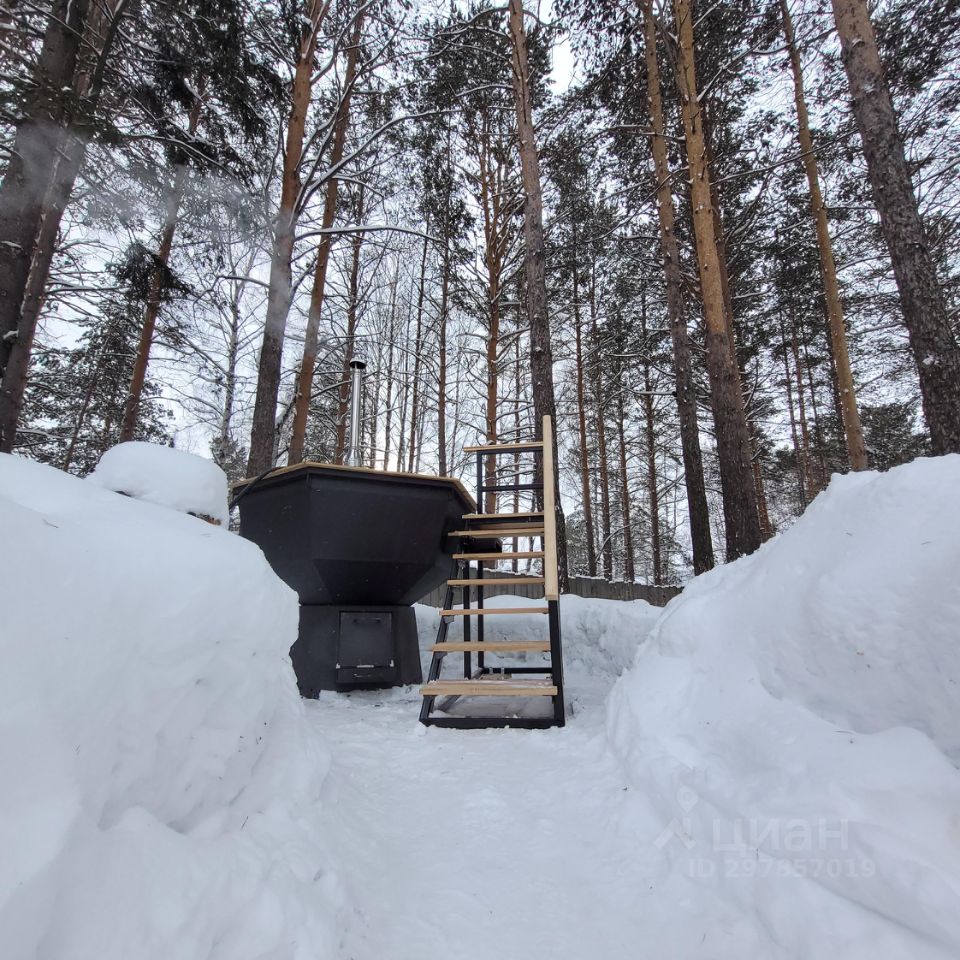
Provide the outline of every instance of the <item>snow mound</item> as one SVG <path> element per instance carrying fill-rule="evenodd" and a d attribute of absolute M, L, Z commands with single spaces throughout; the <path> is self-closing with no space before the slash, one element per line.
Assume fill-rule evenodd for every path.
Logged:
<path fill-rule="evenodd" d="M 630 670 L 615 687 L 608 706 L 608 734 L 635 782 L 656 805 L 660 832 L 649 840 L 663 855 L 663 870 L 681 875 L 741 909 L 748 928 L 766 939 L 752 954 L 773 957 L 955 958 L 960 952 L 960 770 L 960 731 L 955 715 L 960 667 L 960 581 L 958 575 L 960 455 L 918 461 L 889 471 L 836 477 L 796 524 L 752 556 L 698 578 L 667 608 Z"/>
<path fill-rule="evenodd" d="M 661 608 L 654 606 L 643 600 L 625 601 L 591 599 L 567 594 L 561 598 L 561 619 L 565 665 L 569 665 L 575 673 L 619 675 L 633 663 L 640 643 L 663 612 Z"/>
<path fill-rule="evenodd" d="M 5 960 L 39 957 L 110 960 L 311 959 L 333 953 L 340 893 L 313 818 L 328 760 L 303 723 L 303 711 L 287 654 L 298 627 L 297 597 L 271 571 L 258 548 L 225 530 L 115 494 L 42 465 L 0 454 L 0 528 L 3 532 L 5 606 L 0 633 L 0 942 Z"/>
<path fill-rule="evenodd" d="M 106 489 L 181 512 L 215 520 L 223 526 L 229 526 L 228 482 L 224 471 L 211 460 L 163 445 L 132 441 L 119 444 L 104 453 L 95 470 L 88 479 Z"/>

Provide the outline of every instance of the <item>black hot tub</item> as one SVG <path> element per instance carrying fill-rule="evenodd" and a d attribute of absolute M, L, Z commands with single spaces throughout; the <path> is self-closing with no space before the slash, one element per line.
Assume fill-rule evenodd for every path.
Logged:
<path fill-rule="evenodd" d="M 277 470 L 261 479 L 238 484 L 241 535 L 258 544 L 276 573 L 297 592 L 301 603 L 299 636 L 290 653 L 303 697 L 316 697 L 320 691 L 419 683 L 422 679 L 415 615 L 410 605 L 449 578 L 460 540 L 447 534 L 461 527 L 462 516 L 475 509 L 473 500 L 458 480 L 307 462 Z"/>

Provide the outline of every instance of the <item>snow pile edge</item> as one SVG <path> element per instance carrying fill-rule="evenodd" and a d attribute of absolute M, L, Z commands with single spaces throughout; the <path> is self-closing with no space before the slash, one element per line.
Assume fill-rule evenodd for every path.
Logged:
<path fill-rule="evenodd" d="M 297 629 L 297 597 L 272 573 L 257 547 L 219 528 L 165 508 L 123 497 L 39 464 L 0 454 L 0 528 L 4 529 L 5 587 L 10 598 L 0 630 L 0 866 L 0 941 L 9 960 L 33 957 L 177 960 L 316 957 L 333 951 L 340 892 L 309 810 L 316 803 L 329 761 L 306 729 L 287 652 Z"/>
<path fill-rule="evenodd" d="M 960 582 L 955 573 L 960 520 L 955 497 L 960 485 L 960 455 L 915 462 L 888 472 L 837 477 L 795 525 L 752 556 L 699 578 L 669 605 L 608 703 L 608 736 L 632 777 L 652 804 L 662 831 L 649 839 L 665 870 L 736 908 L 751 931 L 761 931 L 764 942 L 752 946 L 765 956 L 810 956 L 944 958 L 960 956 L 960 823 L 960 774 L 954 764 L 960 745 L 955 709 L 960 672 Z"/>

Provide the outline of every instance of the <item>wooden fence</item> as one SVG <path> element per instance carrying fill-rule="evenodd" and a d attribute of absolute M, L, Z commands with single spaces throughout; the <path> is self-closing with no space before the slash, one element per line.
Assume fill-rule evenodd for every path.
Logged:
<path fill-rule="evenodd" d="M 674 586 L 656 586 L 622 582 L 612 582 L 597 578 L 579 577 L 570 577 L 570 593 L 582 597 L 627 601 L 641 599 L 655 606 L 665 606 L 670 600 L 681 592 L 681 588 Z M 515 585 L 500 585 L 490 588 L 491 595 L 504 594 L 543 599 L 543 586 L 536 584 L 517 584 Z M 447 586 L 442 585 L 418 601 L 429 606 L 442 607 Z M 498 569 L 495 574 L 499 578 L 508 578 L 516 575 Z"/>

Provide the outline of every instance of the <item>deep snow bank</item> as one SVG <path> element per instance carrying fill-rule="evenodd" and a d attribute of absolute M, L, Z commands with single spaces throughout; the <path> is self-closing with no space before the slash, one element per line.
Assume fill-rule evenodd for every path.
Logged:
<path fill-rule="evenodd" d="M 0 454 L 0 520 L 4 599 L 0 636 L 0 939 L 4 960 L 38 957 L 110 960 L 204 958 L 313 958 L 331 953 L 338 889 L 306 809 L 316 802 L 327 761 L 314 739 L 307 739 L 287 651 L 297 631 L 297 598 L 271 571 L 256 546 L 197 519 L 122 496 L 29 461 Z"/>
<path fill-rule="evenodd" d="M 630 670 L 613 689 L 607 727 L 615 747 L 628 764 L 634 781 L 655 802 L 663 830 L 650 841 L 664 855 L 663 870 L 683 875 L 739 906 L 753 931 L 762 931 L 764 957 L 957 957 L 960 949 L 960 773 L 948 758 L 960 755 L 957 707 L 960 678 L 960 506 L 960 455 L 919 461 L 881 475 L 870 473 L 835 478 L 796 525 L 751 557 L 698 578 L 666 610 Z"/>

